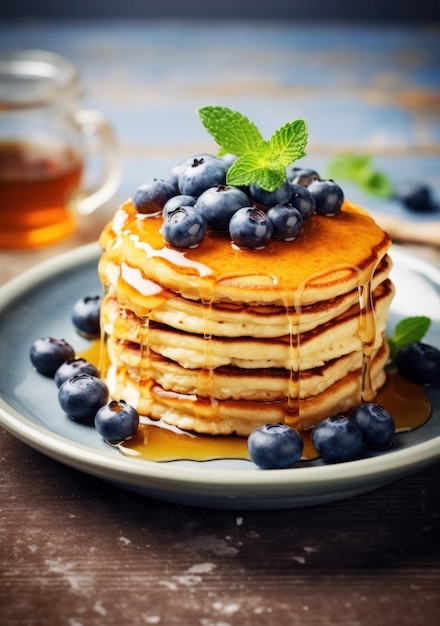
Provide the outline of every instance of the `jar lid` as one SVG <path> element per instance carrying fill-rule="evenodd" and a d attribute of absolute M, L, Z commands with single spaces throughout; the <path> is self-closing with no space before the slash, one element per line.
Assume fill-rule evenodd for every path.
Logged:
<path fill-rule="evenodd" d="M 19 49 L 0 52 L 0 110 L 10 110 L 26 108 L 34 108 L 50 106 L 61 100 L 76 99 L 81 95 L 82 89 L 80 77 L 77 69 L 73 63 L 59 54 L 43 50 L 33 49 Z"/>

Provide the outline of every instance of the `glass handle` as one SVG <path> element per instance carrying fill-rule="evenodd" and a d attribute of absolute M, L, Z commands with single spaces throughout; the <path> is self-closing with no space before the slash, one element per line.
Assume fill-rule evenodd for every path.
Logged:
<path fill-rule="evenodd" d="M 83 191 L 75 204 L 77 212 L 82 215 L 89 215 L 113 197 L 119 185 L 121 173 L 118 145 L 114 132 L 103 114 L 96 110 L 90 109 L 80 109 L 74 113 L 74 121 L 79 128 L 85 140 L 86 150 L 86 161 L 85 170 L 88 171 L 87 160 L 94 159 L 102 167 L 93 186 L 89 191 Z"/>

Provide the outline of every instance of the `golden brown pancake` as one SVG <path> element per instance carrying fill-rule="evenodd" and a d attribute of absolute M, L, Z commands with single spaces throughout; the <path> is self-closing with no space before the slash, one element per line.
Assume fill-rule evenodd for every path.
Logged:
<path fill-rule="evenodd" d="M 226 235 L 210 231 L 198 247 L 180 250 L 168 247 L 161 236 L 162 216 L 138 215 L 130 201 L 122 206 L 100 236 L 103 254 L 98 269 L 107 293 L 102 306 L 102 322 L 107 340 L 110 365 L 106 377 L 113 397 L 122 398 L 153 419 L 160 419 L 186 430 L 217 434 L 247 434 L 263 423 L 285 421 L 299 428 L 309 428 L 329 415 L 349 408 L 383 385 L 388 352 L 384 332 L 394 288 L 388 277 L 392 265 L 387 253 L 391 240 L 362 209 L 346 202 L 341 213 L 335 217 L 315 216 L 305 222 L 301 237 L 291 242 L 272 240 L 264 250 L 235 250 Z M 367 365 L 367 383 L 361 374 Z"/>

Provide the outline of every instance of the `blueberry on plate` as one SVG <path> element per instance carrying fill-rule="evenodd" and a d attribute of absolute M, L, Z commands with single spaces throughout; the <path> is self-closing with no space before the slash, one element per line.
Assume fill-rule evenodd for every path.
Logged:
<path fill-rule="evenodd" d="M 201 156 L 203 157 L 193 159 L 183 170 L 179 175 L 178 180 L 178 187 L 181 194 L 199 197 L 206 189 L 226 183 L 226 172 L 228 168 L 227 162 L 218 157 L 212 156 Z"/>
<path fill-rule="evenodd" d="M 133 437 L 137 430 L 139 423 L 139 415 L 137 411 L 123 400 L 113 400 L 110 403 L 100 407 L 96 414 L 94 423 L 97 431 L 103 438 L 110 442 L 117 442 L 124 441 Z"/>
<path fill-rule="evenodd" d="M 353 408 L 349 416 L 350 420 L 354 422 L 360 427 L 363 437 L 363 443 L 367 446 L 373 448 L 385 448 L 390 446 L 395 432 L 395 424 L 393 418 L 385 408 L 374 403 L 362 403 Z"/>
<path fill-rule="evenodd" d="M 354 422 L 342 415 L 336 415 L 327 418 L 313 428 L 311 436 L 311 442 L 320 456 L 326 461 L 332 463 L 347 461 L 355 458 L 361 450 L 363 443 L 363 436 L 360 427 Z"/>
<path fill-rule="evenodd" d="M 67 360 L 75 358 L 75 353 L 73 347 L 63 339 L 58 339 L 49 337 L 45 337 L 34 341 L 30 349 L 30 359 L 32 364 L 39 373 L 49 377 L 53 377 L 58 368 Z"/>
<path fill-rule="evenodd" d="M 78 299 L 74 304 L 72 308 L 71 315 L 72 322 L 78 332 L 82 335 L 88 338 L 100 337 L 100 319 L 101 297 L 97 295 L 94 296 L 88 296 Z"/>
<path fill-rule="evenodd" d="M 250 185 L 249 190 L 252 200 L 259 205 L 265 207 L 269 207 L 281 203 L 288 202 L 291 195 L 291 187 L 289 181 L 285 181 L 282 186 L 273 191 L 267 191 L 260 186 L 254 183 Z"/>
<path fill-rule="evenodd" d="M 183 170 L 195 160 L 193 159 L 199 159 L 206 158 L 211 159 L 214 155 L 207 153 L 198 153 L 182 159 L 178 162 L 171 168 L 170 175 L 168 178 L 168 182 L 169 182 L 173 185 L 175 189 L 175 193 L 179 193 L 178 179 Z"/>
<path fill-rule="evenodd" d="M 287 203 L 278 204 L 267 210 L 266 214 L 272 223 L 273 227 L 273 238 L 286 241 L 291 241 L 297 238 L 302 231 L 303 223 L 303 218 L 301 212 Z"/>
<path fill-rule="evenodd" d="M 79 374 L 67 379 L 58 389 L 58 400 L 61 407 L 67 415 L 75 421 L 92 424 L 96 414 L 99 409 L 108 402 L 108 391 L 107 387 L 103 381 L 97 377 L 86 374 Z"/>
<path fill-rule="evenodd" d="M 219 185 L 216 187 L 212 187 L 204 191 L 198 198 L 194 206 L 200 210 L 210 228 L 219 231 L 228 231 L 229 222 L 233 214 L 242 207 L 249 206 L 249 198 L 243 191 L 236 187 L 227 185 Z"/>
<path fill-rule="evenodd" d="M 340 186 L 336 184 L 333 180 L 313 180 L 308 187 L 309 192 L 312 194 L 315 200 L 315 212 L 320 215 L 329 216 L 334 216 L 340 213 L 344 199 L 344 193 Z"/>
<path fill-rule="evenodd" d="M 292 467 L 300 460 L 303 450 L 303 441 L 301 435 L 294 429 L 284 424 L 281 423 L 277 424 L 267 424 L 256 429 L 249 435 L 247 443 L 249 455 L 252 461 L 261 469 L 284 469 Z"/>
<path fill-rule="evenodd" d="M 416 342 L 403 346 L 397 353 L 395 360 L 396 367 L 401 375 L 406 379 L 417 384 L 424 385 L 429 385 L 440 384 L 440 350 L 437 348 L 428 344 L 420 342 Z"/>
<path fill-rule="evenodd" d="M 99 378 L 99 373 L 98 368 L 82 357 L 79 357 L 74 359 L 70 359 L 62 363 L 55 373 L 54 378 L 57 387 L 60 387 L 67 379 L 79 374 L 85 373 Z"/>
<path fill-rule="evenodd" d="M 138 213 L 147 214 L 152 214 L 161 212 L 165 203 L 173 196 L 175 195 L 176 190 L 172 183 L 163 179 L 153 178 L 138 187 L 133 197 L 133 204 Z"/>
<path fill-rule="evenodd" d="M 260 249 L 264 248 L 272 237 L 273 229 L 272 223 L 264 211 L 250 207 L 243 207 L 234 213 L 229 223 L 229 234 L 234 245 L 238 248 L 247 248 Z"/>
<path fill-rule="evenodd" d="M 191 206 L 181 206 L 167 214 L 164 218 L 162 229 L 162 234 L 166 242 L 170 245 L 176 248 L 183 248 L 196 247 L 203 239 L 205 235 L 207 227 L 206 221 L 200 211 Z"/>
<path fill-rule="evenodd" d="M 297 184 L 291 184 L 291 194 L 289 202 L 292 206 L 300 211 L 304 220 L 310 219 L 315 212 L 316 202 L 314 197 L 307 188 L 301 185 Z"/>

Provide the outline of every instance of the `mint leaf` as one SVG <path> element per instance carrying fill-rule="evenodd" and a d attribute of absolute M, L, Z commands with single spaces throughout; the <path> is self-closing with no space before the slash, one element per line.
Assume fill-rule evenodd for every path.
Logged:
<path fill-rule="evenodd" d="M 423 316 L 415 316 L 402 319 L 397 323 L 392 336 L 387 338 L 390 348 L 390 354 L 391 358 L 394 358 L 399 350 L 404 346 L 411 343 L 420 341 L 424 337 L 430 326 L 431 322 L 430 318 Z"/>
<path fill-rule="evenodd" d="M 238 157 L 227 173 L 227 183 L 233 185 L 248 185 L 254 183 L 268 191 L 273 191 L 282 185 L 286 180 L 286 167 L 305 154 L 305 149 L 307 142 L 307 127 L 304 120 L 297 120 L 286 124 L 277 130 L 268 141 L 264 140 L 255 124 L 245 116 L 228 108 L 216 106 L 207 106 L 198 110 L 198 114 L 204 126 L 220 147 L 219 154 L 232 153 Z"/>
<path fill-rule="evenodd" d="M 329 178 L 350 181 L 360 186 L 368 194 L 385 198 L 389 198 L 393 193 L 393 186 L 389 178 L 385 173 L 374 168 L 372 157 L 370 155 L 348 154 L 336 156 L 329 164 L 327 170 L 327 174 Z"/>
<path fill-rule="evenodd" d="M 238 158 L 231 166 L 228 171 L 226 181 L 228 185 L 233 185 L 237 186 L 248 185 L 255 183 L 268 191 L 272 191 L 278 188 L 285 182 L 286 178 L 285 168 L 281 166 L 278 168 L 273 167 L 269 169 L 267 166 L 263 157 L 256 155 L 247 155 Z"/>
<path fill-rule="evenodd" d="M 263 139 L 257 127 L 245 116 L 228 108 L 216 106 L 207 106 L 198 110 L 198 114 L 207 131 L 212 135 L 215 140 L 224 151 L 239 156 L 251 153 L 257 153 L 259 144 Z"/>
<path fill-rule="evenodd" d="M 308 137 L 306 122 L 302 119 L 287 123 L 276 131 L 268 142 L 269 149 L 268 153 L 270 154 L 272 161 L 276 161 L 285 167 L 305 155 L 305 149 Z"/>

